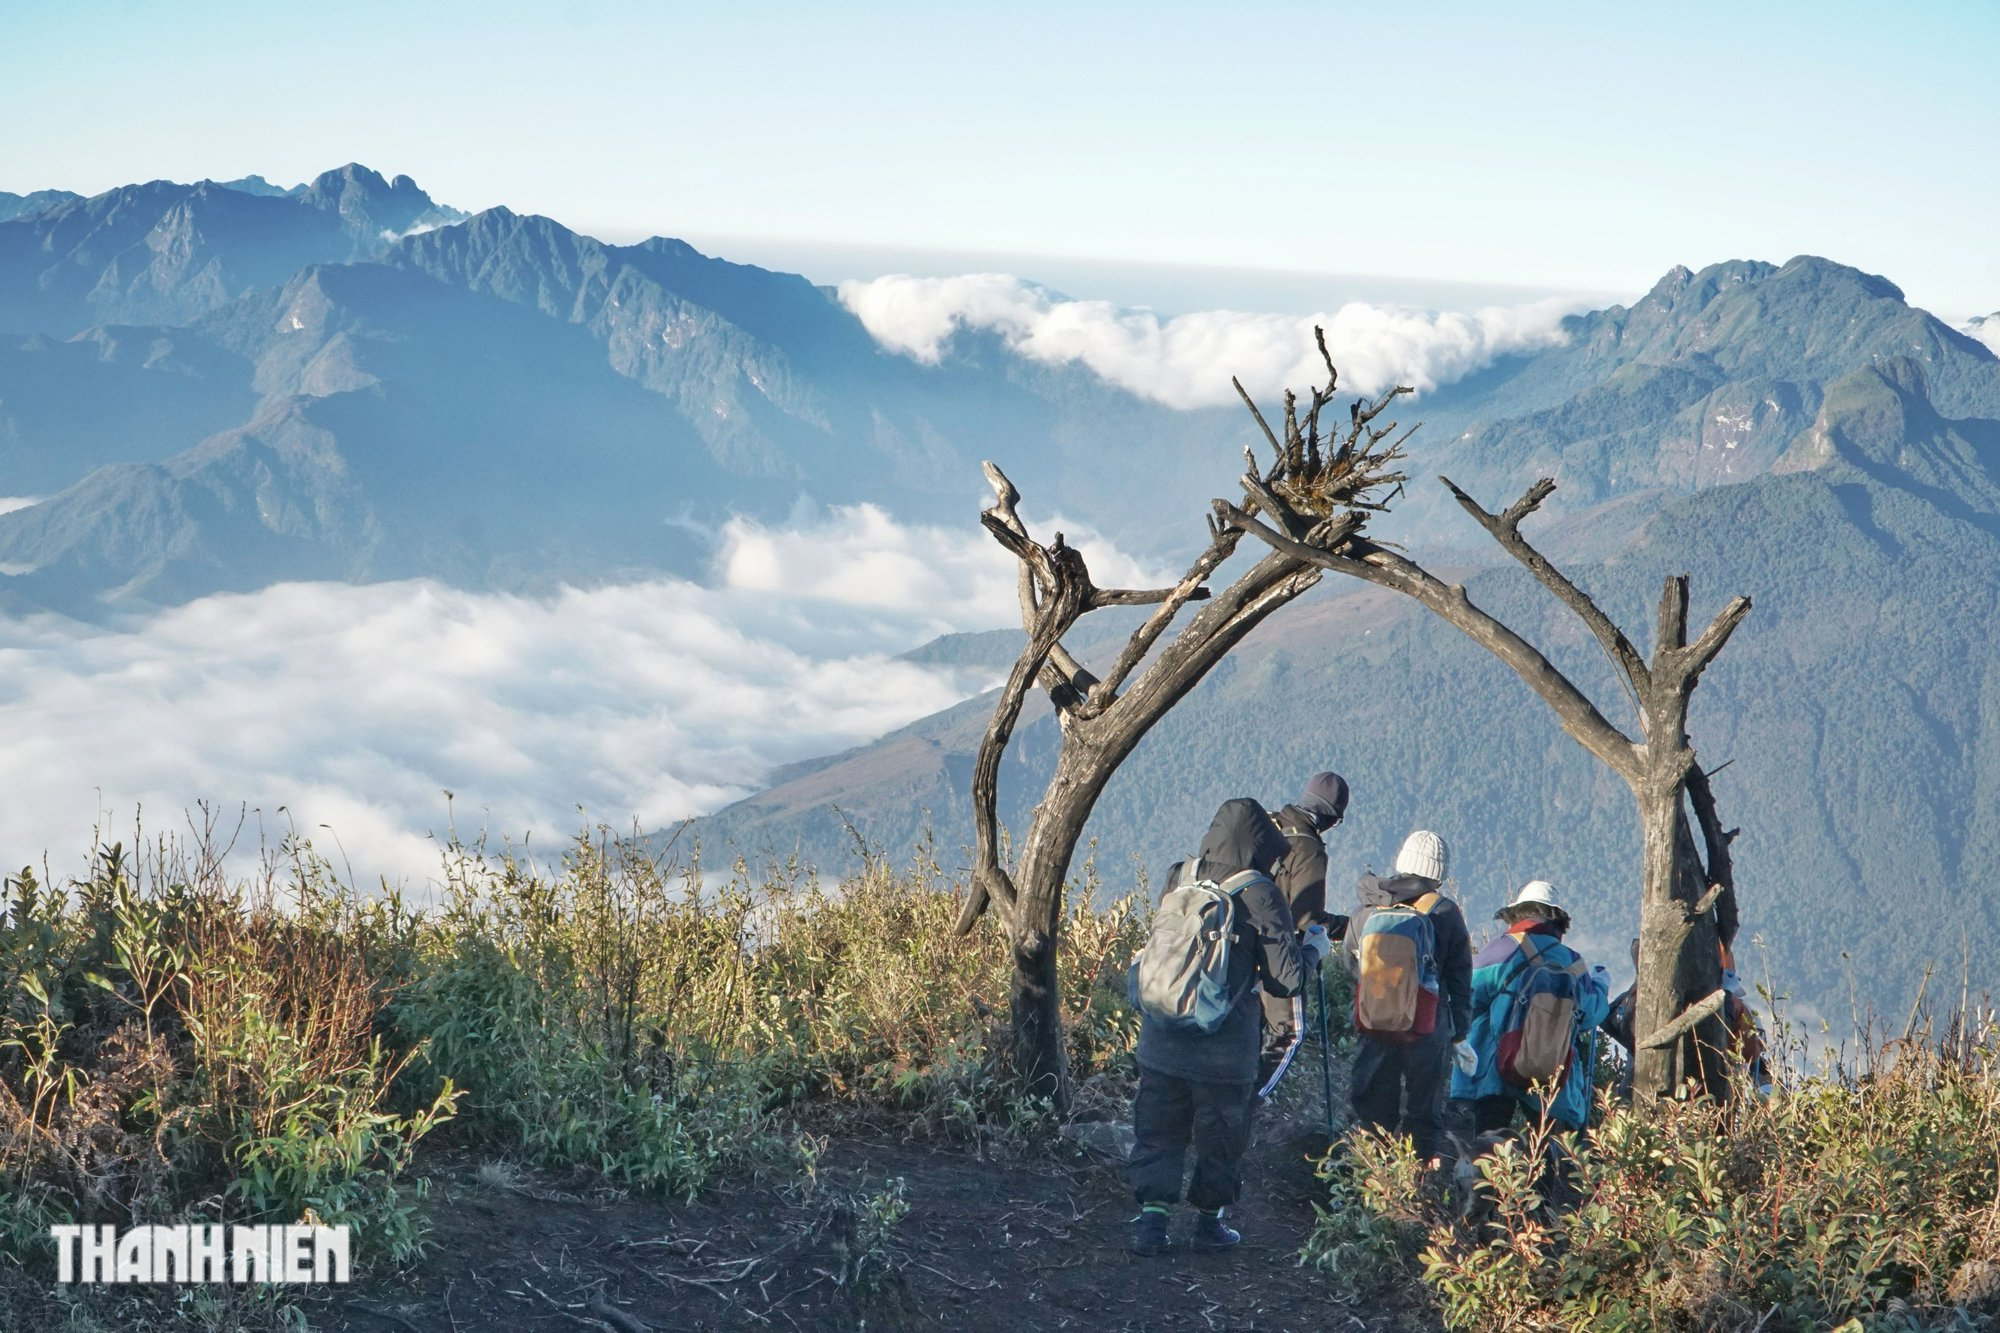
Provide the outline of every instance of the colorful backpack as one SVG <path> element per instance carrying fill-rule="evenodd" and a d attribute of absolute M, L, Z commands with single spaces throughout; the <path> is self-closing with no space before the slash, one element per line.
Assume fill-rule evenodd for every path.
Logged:
<path fill-rule="evenodd" d="M 1435 929 L 1429 912 L 1442 900 L 1437 892 L 1429 892 L 1410 902 L 1377 907 L 1366 915 L 1357 949 L 1358 965 L 1353 1016 L 1357 1032 L 1391 1043 L 1412 1044 L 1436 1032 L 1440 988 Z"/>
<path fill-rule="evenodd" d="M 1559 1085 L 1568 1074 L 1575 1054 L 1575 1024 L 1581 981 L 1587 969 L 1579 957 L 1563 968 L 1545 961 L 1546 948 L 1532 931 L 1519 935 L 1519 948 L 1526 963 L 1509 987 L 1512 999 L 1503 1018 L 1499 1039 L 1497 1065 L 1502 1081 L 1524 1089 L 1538 1083 Z"/>
<path fill-rule="evenodd" d="M 1252 883 L 1269 878 L 1253 870 L 1240 871 L 1218 883 L 1202 875 L 1198 857 L 1181 875 L 1181 882 L 1165 894 L 1154 916 L 1148 937 L 1128 975 L 1128 997 L 1145 1015 L 1176 1030 L 1214 1034 L 1241 996 L 1241 989 L 1232 992 L 1230 985 L 1231 950 L 1239 929 L 1239 892 Z"/>

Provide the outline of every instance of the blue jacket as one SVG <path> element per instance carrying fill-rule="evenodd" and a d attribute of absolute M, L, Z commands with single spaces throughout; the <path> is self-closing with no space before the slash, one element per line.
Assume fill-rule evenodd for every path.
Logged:
<path fill-rule="evenodd" d="M 1468 1076 L 1454 1068 L 1449 1095 L 1457 1100 L 1506 1095 L 1515 1097 L 1531 1116 L 1540 1114 L 1540 1099 L 1529 1090 L 1513 1087 L 1500 1077 L 1498 1056 L 1501 1032 L 1513 999 L 1512 986 L 1529 964 L 1520 946 L 1520 935 L 1530 930 L 1536 934 L 1545 965 L 1563 969 L 1581 961 L 1580 955 L 1561 942 L 1553 925 L 1539 922 L 1521 922 L 1483 947 L 1474 959 L 1471 983 L 1471 1023 L 1467 1038 L 1480 1060 L 1475 1074 Z M 1593 1092 L 1596 1045 L 1593 1033 L 1609 1012 L 1609 996 L 1600 977 L 1587 973 L 1580 979 L 1575 1061 L 1548 1108 L 1552 1118 L 1576 1130 L 1587 1124 Z"/>

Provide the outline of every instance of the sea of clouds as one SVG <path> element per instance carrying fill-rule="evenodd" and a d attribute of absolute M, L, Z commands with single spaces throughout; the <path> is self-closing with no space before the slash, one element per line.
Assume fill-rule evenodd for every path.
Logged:
<path fill-rule="evenodd" d="M 865 505 L 777 529 L 737 519 L 722 532 L 711 578 L 700 583 L 668 578 L 533 597 L 461 591 L 428 581 L 286 584 L 247 594 L 216 595 L 115 627 L 93 627 L 52 615 L 0 620 L 0 724 L 10 742 L 0 752 L 0 865 L 46 864 L 59 878 L 83 868 L 97 815 L 103 840 L 130 840 L 140 815 L 148 832 L 189 834 L 205 803 L 246 854 L 295 830 L 370 885 L 381 875 L 419 889 L 436 876 L 447 829 L 554 850 L 589 824 L 656 829 L 754 791 L 773 766 L 853 746 L 992 685 L 992 672 L 916 666 L 895 656 L 942 633 L 1017 623 L 1013 560 L 980 530 L 909 526 Z M 1107 585 L 1136 585 L 1157 577 L 1070 522 L 1061 522 Z"/>
<path fill-rule="evenodd" d="M 839 298 L 883 346 L 929 364 L 939 361 L 960 330 L 991 331 L 1017 354 L 1048 364 L 1080 363 L 1110 383 L 1173 407 L 1187 409 L 1233 402 L 1232 373 L 1257 395 L 1321 382 L 1325 374 L 1312 337 L 1315 326 L 1323 328 L 1344 389 L 1373 394 L 1400 383 L 1425 392 L 1479 370 L 1501 356 L 1561 344 L 1563 319 L 1589 304 L 1573 298 L 1552 298 L 1523 305 L 1441 313 L 1404 306 L 1351 302 L 1332 311 L 1302 316 L 1210 310 L 1167 317 L 1098 300 L 1071 300 L 1004 273 L 947 277 L 892 276 L 840 283 Z"/>
<path fill-rule="evenodd" d="M 129 840 L 140 816 L 151 833 L 186 831 L 211 816 L 240 833 L 238 858 L 295 831 L 349 864 L 363 884 L 384 877 L 418 887 L 435 878 L 445 838 L 485 835 L 551 851 L 584 826 L 660 828 L 758 790 L 773 767 L 863 743 L 993 685 L 993 672 L 921 666 L 896 657 L 940 634 L 1016 623 L 1013 560 L 972 524 L 951 530 L 905 524 L 864 505 L 777 527 L 736 520 L 722 529 L 707 580 L 663 578 L 536 597 L 467 592 L 429 581 L 294 584 L 205 599 L 118 624 L 92 627 L 49 614 L 0 620 L 0 723 L 11 743 L 0 751 L 0 865 L 43 863 L 59 876 L 81 870 L 94 837 Z M 936 362 L 960 330 L 988 331 L 1033 361 L 1081 364 L 1108 381 L 1181 409 L 1226 402 L 1232 372 L 1259 395 L 1319 379 L 1312 329 L 1323 325 L 1347 389 L 1373 393 L 1400 381 L 1426 391 L 1475 371 L 1499 356 L 1561 342 L 1567 299 L 1456 314 L 1360 303 L 1309 316 L 1214 311 L 1173 316 L 1062 297 L 1014 277 L 988 274 L 946 278 L 889 277 L 840 285 L 840 298 L 886 348 Z M 1083 547 L 1102 586 L 1143 586 L 1164 580 L 1071 521 L 1050 520 Z"/>

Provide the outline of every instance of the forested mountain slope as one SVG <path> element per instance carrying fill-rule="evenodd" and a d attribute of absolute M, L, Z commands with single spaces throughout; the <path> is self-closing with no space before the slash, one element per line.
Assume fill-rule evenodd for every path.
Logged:
<path fill-rule="evenodd" d="M 1693 739 L 1716 781 L 1726 820 L 1744 830 L 1736 848 L 1747 932 L 1766 943 L 1774 972 L 1793 993 L 1844 1016 L 1849 952 L 1864 1003 L 1902 1005 L 1931 958 L 1956 977 L 1968 948 L 1974 988 L 2000 988 L 2000 723 L 2000 421 L 1946 417 L 1929 398 L 1923 366 L 1909 358 L 1857 371 L 1826 386 L 1818 412 L 1759 476 L 1662 501 L 1609 558 L 1570 571 L 1643 641 L 1664 573 L 1692 574 L 1697 623 L 1739 592 L 1757 605 L 1695 695 Z M 1525 878 L 1548 877 L 1577 901 L 1581 939 L 1617 960 L 1636 923 L 1638 842 L 1633 803 L 1624 785 L 1561 733 L 1549 711 L 1500 663 L 1411 602 L 1333 578 L 1266 624 L 1148 737 L 1113 780 L 1089 828 L 1108 887 L 1126 888 L 1141 865 L 1153 877 L 1191 846 L 1220 799 L 1243 792 L 1282 801 L 1315 769 L 1332 765 L 1352 780 L 1355 805 L 1331 843 L 1337 879 L 1384 867 L 1411 826 L 1435 827 L 1453 843 L 1455 875 L 1478 920 Z M 950 856 L 970 842 L 969 770 L 990 699 L 976 699 L 831 763 L 800 766 L 770 790 L 697 824 L 705 845 L 806 852 L 837 872 L 853 857 L 843 820 L 888 849 L 904 848 L 927 822 Z M 1464 578 L 1475 600 L 1536 635 L 1616 720 L 1633 725 L 1593 641 L 1520 570 L 1493 568 Z M 1045 706 L 1022 729 L 1001 783 L 1005 818 L 1021 828 L 1058 740 Z M 1484 538 L 1461 516 L 1459 538 L 1468 549 Z M 1560 521 L 1529 524 L 1535 537 L 1559 536 Z"/>

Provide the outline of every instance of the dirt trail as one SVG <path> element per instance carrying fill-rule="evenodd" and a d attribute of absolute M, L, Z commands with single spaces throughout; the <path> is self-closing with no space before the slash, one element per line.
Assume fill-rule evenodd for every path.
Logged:
<path fill-rule="evenodd" d="M 883 1136 L 838 1138 L 828 1145 L 813 1185 L 760 1185 L 686 1203 L 561 1195 L 530 1178 L 462 1162 L 433 1166 L 434 1251 L 424 1271 L 393 1284 L 356 1284 L 315 1325 L 342 1333 L 600 1328 L 618 1330 L 967 1330 L 1217 1331 L 1428 1330 L 1437 1327 L 1419 1305 L 1350 1310 L 1334 1303 L 1324 1276 L 1296 1262 L 1320 1193 L 1304 1150 L 1309 1128 L 1275 1113 L 1263 1119 L 1246 1168 L 1246 1197 L 1231 1216 L 1246 1240 L 1230 1252 L 1141 1259 L 1123 1248 L 1133 1205 L 1113 1160 L 1079 1150 L 1073 1162 L 1020 1154 L 983 1160 L 971 1147 L 911 1145 Z M 867 1222 L 852 1207 L 900 1177 L 908 1210 L 885 1245 L 867 1245 Z"/>

